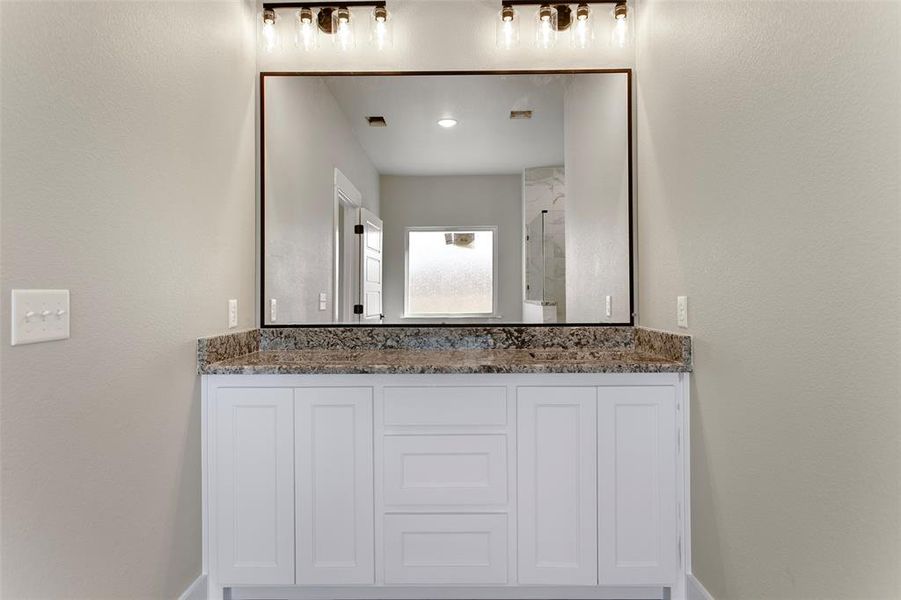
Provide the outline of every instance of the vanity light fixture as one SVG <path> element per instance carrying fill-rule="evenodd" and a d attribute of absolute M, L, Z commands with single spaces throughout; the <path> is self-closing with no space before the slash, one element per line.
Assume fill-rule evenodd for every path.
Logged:
<path fill-rule="evenodd" d="M 627 22 L 628 12 L 627 4 L 624 2 L 619 2 L 614 6 L 613 15 L 615 21 L 611 39 L 614 46 L 621 48 L 625 47 L 628 35 L 628 26 Z"/>
<path fill-rule="evenodd" d="M 437 123 L 440 127 L 445 128 L 451 128 L 457 125 L 458 121 L 452 118 L 443 118 L 439 120 L 438 119 Z"/>
<path fill-rule="evenodd" d="M 306 52 L 319 46 L 319 39 L 321 35 L 331 36 L 335 47 L 340 50 L 349 50 L 356 45 L 357 38 L 356 23 L 359 15 L 354 10 L 363 7 L 370 7 L 370 31 L 369 40 L 378 51 L 390 47 L 392 42 L 392 24 L 385 0 L 348 0 L 339 2 L 264 2 L 260 20 L 260 42 L 264 51 L 271 54 L 278 46 L 278 29 L 276 24 L 281 10 L 294 9 L 296 16 L 295 45 Z"/>
<path fill-rule="evenodd" d="M 556 8 L 548 4 L 542 4 L 537 12 L 536 31 L 536 45 L 540 48 L 545 49 L 553 47 L 556 44 L 558 27 L 557 18 L 558 14 Z"/>
<path fill-rule="evenodd" d="M 515 7 L 524 6 L 539 6 L 536 15 L 535 42 L 539 48 L 550 48 L 555 45 L 561 32 L 569 32 L 569 39 L 575 48 L 588 48 L 593 44 L 596 19 L 590 5 L 597 4 L 608 4 L 614 6 L 611 15 L 613 19 L 611 42 L 614 46 L 624 47 L 629 39 L 626 20 L 629 14 L 627 0 L 583 0 L 577 3 L 565 3 L 536 0 L 502 0 L 502 6 L 497 25 L 497 46 L 503 50 L 515 46 L 518 39 L 518 15 Z"/>
<path fill-rule="evenodd" d="M 591 11 L 588 5 L 583 3 L 578 5 L 576 11 L 576 17 L 573 25 L 573 29 L 571 38 L 573 46 L 577 48 L 586 48 L 590 47 L 593 39 L 593 22 L 591 19 Z"/>
<path fill-rule="evenodd" d="M 503 5 L 499 14 L 499 19 L 496 26 L 496 43 L 498 48 L 508 50 L 518 46 L 519 40 L 519 16 L 513 6 L 507 5 Z"/>
<path fill-rule="evenodd" d="M 305 51 L 310 51 L 316 48 L 318 44 L 318 27 L 314 21 L 314 17 L 312 9 L 308 7 L 303 7 L 297 13 L 297 30 L 295 42 L 297 46 Z"/>
<path fill-rule="evenodd" d="M 278 45 L 278 32 L 276 28 L 276 22 L 278 17 L 274 9 L 264 9 L 260 18 L 261 28 L 260 33 L 264 51 L 268 53 L 273 52 Z"/>
<path fill-rule="evenodd" d="M 380 51 L 392 46 L 392 22 L 389 18 L 387 7 L 383 5 L 374 7 L 371 13 L 371 19 L 370 30 L 371 40 L 376 49 Z"/>
<path fill-rule="evenodd" d="M 354 29 L 354 25 L 349 8 L 345 7 L 338 7 L 332 11 L 332 30 L 335 34 L 335 44 L 338 49 L 344 51 L 352 49 L 355 44 Z"/>

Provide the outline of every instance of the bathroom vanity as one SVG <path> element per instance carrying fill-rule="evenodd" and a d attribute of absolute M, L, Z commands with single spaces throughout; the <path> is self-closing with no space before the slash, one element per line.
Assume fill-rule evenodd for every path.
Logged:
<path fill-rule="evenodd" d="M 204 514 L 204 562 L 211 598 L 643 598 L 682 598 L 686 559 L 688 383 L 691 362 L 689 337 L 628 327 L 572 327 L 434 328 L 285 328 L 256 330 L 201 340 L 198 349 L 203 392 Z"/>
<path fill-rule="evenodd" d="M 633 327 L 631 73 L 630 69 L 547 72 L 341 73 L 260 73 L 260 329 L 200 340 L 197 353 L 203 388 L 204 560 L 209 599 L 238 598 L 406 599 L 683 598 L 687 564 L 687 437 L 690 341 L 687 337 Z"/>

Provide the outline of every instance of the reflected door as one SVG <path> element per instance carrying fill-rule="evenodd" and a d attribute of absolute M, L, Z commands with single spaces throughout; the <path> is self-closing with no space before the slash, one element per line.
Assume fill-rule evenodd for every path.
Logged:
<path fill-rule="evenodd" d="M 377 322 L 382 320 L 382 282 L 383 260 L 383 225 L 382 220 L 365 208 L 360 208 L 360 223 L 362 227 L 361 254 L 361 305 L 362 313 L 359 315 L 361 322 Z"/>

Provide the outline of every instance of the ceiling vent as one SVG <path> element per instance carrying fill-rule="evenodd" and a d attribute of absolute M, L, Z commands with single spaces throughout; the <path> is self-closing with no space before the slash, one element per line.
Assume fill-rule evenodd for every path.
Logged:
<path fill-rule="evenodd" d="M 532 110 L 510 110 L 510 119 L 532 119 Z"/>
<path fill-rule="evenodd" d="M 366 119 L 370 127 L 387 127 L 387 122 L 383 116 L 367 116 Z"/>

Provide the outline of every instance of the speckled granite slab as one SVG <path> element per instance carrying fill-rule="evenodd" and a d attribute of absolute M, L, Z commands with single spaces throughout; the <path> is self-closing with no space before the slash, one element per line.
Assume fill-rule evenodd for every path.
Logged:
<path fill-rule="evenodd" d="M 687 372 L 691 370 L 691 341 L 689 337 L 660 331 L 629 327 L 367 327 L 277 328 L 247 331 L 198 340 L 198 369 L 201 374 L 452 374 L 485 373 L 618 373 Z"/>

